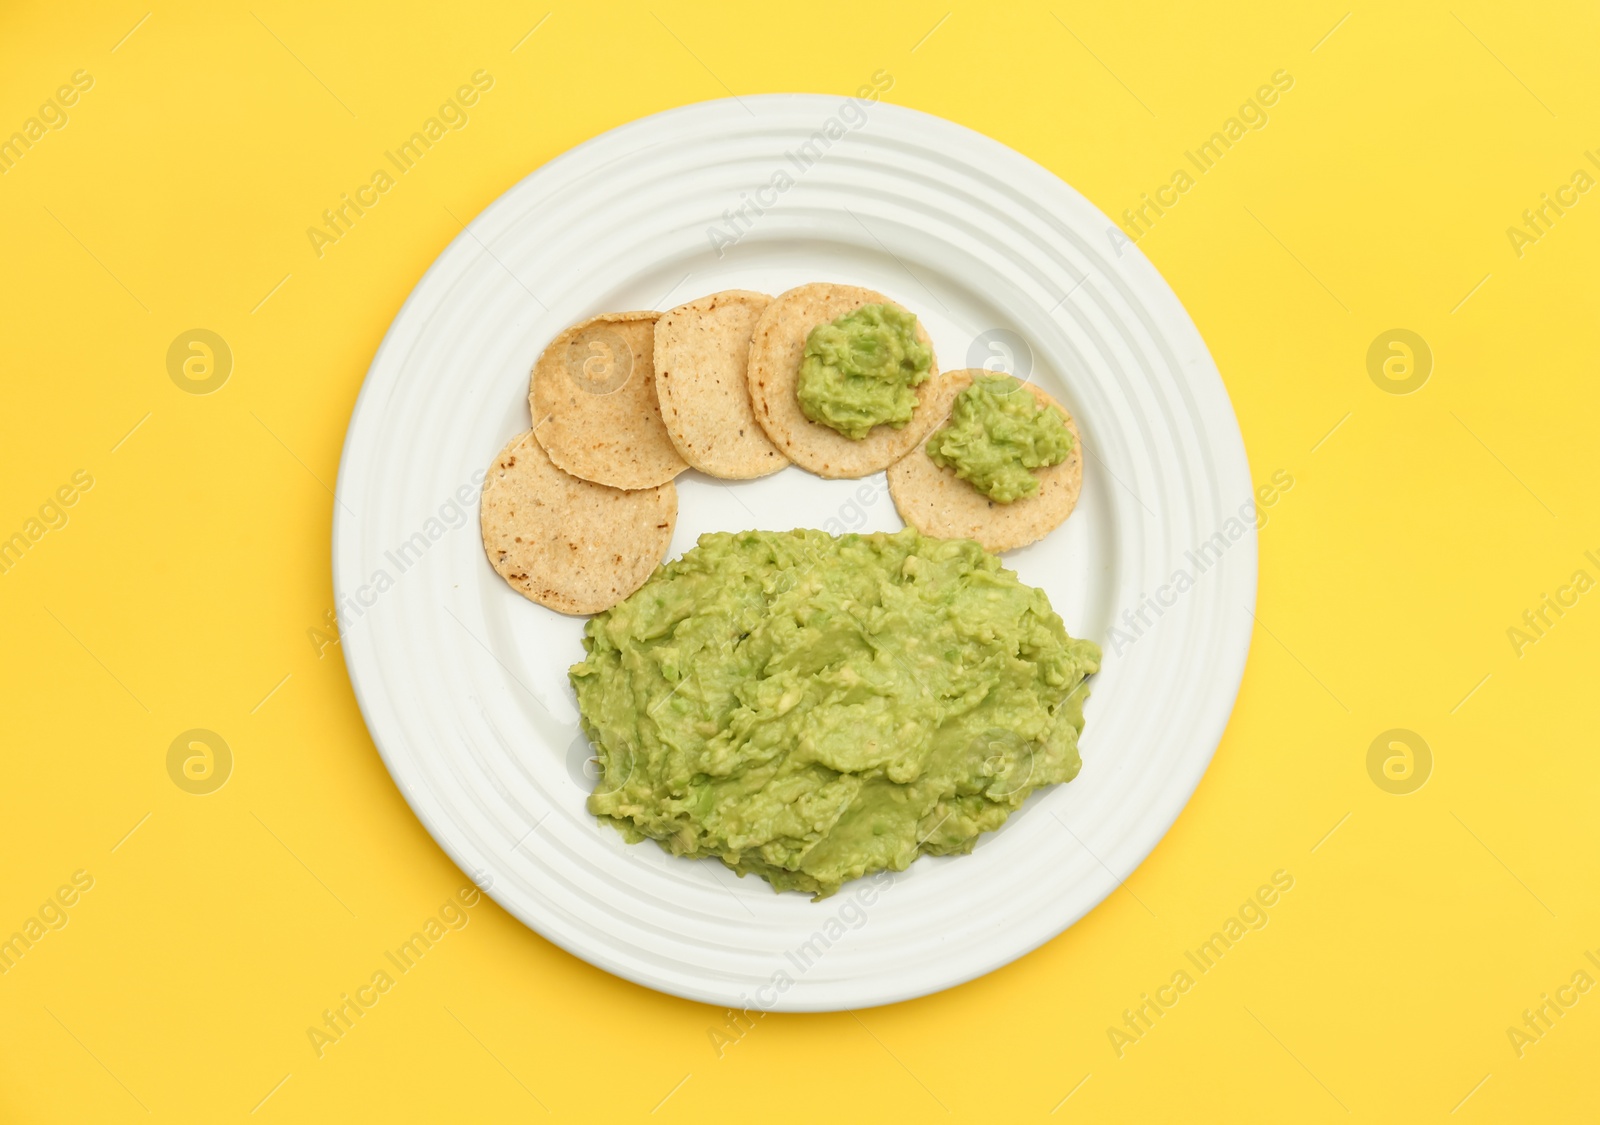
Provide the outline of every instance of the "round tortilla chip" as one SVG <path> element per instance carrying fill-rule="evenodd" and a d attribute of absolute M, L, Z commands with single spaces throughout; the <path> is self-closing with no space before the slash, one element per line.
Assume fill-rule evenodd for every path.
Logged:
<path fill-rule="evenodd" d="M 926 439 L 887 471 L 890 493 L 902 519 L 924 534 L 944 538 L 970 538 L 992 552 L 1011 550 L 1035 542 L 1063 523 L 1074 509 L 1081 491 L 1083 464 L 1081 437 L 1071 414 L 1039 386 L 1023 384 L 1040 404 L 1060 410 L 1075 441 L 1066 461 L 1033 471 L 1040 483 L 1038 492 L 1008 504 L 997 503 L 957 476 L 952 468 L 938 466 L 925 452 Z M 939 377 L 936 393 L 924 406 L 942 423 L 947 418 L 957 394 L 971 384 L 974 374 L 989 374 L 981 369 L 947 372 Z"/>
<path fill-rule="evenodd" d="M 567 614 L 588 614 L 611 608 L 639 588 L 659 564 L 672 537 L 677 511 L 676 488 L 670 481 L 653 489 L 625 491 L 572 477 L 553 464 L 530 430 L 510 440 L 497 456 L 482 487 L 480 520 L 483 543 L 491 565 L 510 585 L 532 601 Z"/>
<path fill-rule="evenodd" d="M 811 472 L 826 478 L 858 478 L 887 468 L 914 447 L 940 419 L 927 406 L 938 368 L 936 357 L 930 362 L 930 377 L 915 389 L 919 402 L 909 423 L 901 429 L 877 425 L 860 441 L 853 440 L 826 426 L 807 419 L 795 395 L 805 340 L 811 329 L 868 304 L 896 304 L 883 295 L 860 287 L 815 282 L 789 290 L 772 301 L 757 322 L 750 345 L 749 386 L 755 417 L 768 436 L 792 461 Z M 917 323 L 917 339 L 933 348 L 920 318 Z"/>
<path fill-rule="evenodd" d="M 654 375 L 654 325 L 660 313 L 646 311 L 603 314 L 566 329 L 549 344 L 532 368 L 529 399 L 536 437 L 557 467 L 584 480 L 623 489 L 642 489 L 664 484 L 688 467 L 673 445 L 661 418 Z"/>
<path fill-rule="evenodd" d="M 662 314 L 654 329 L 654 368 L 661 416 L 672 444 L 690 466 L 717 478 L 748 479 L 765 476 L 790 463 L 756 422 L 750 400 L 747 372 L 750 341 L 754 325 L 772 299 L 767 295 L 743 290 L 727 290 L 689 302 Z"/>

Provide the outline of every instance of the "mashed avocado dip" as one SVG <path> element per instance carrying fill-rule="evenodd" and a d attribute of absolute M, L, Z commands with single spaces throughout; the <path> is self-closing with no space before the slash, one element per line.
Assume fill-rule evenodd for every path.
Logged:
<path fill-rule="evenodd" d="M 866 305 L 812 329 L 806 338 L 795 392 L 802 411 L 809 420 L 828 426 L 851 439 L 861 440 L 877 425 L 886 424 L 900 430 L 909 422 L 918 399 L 912 390 L 929 376 L 931 349 L 916 339 L 916 316 L 891 304 Z"/>
<path fill-rule="evenodd" d="M 588 656 L 568 673 L 603 770 L 588 809 L 613 823 L 631 843 L 650 837 L 675 856 L 716 857 L 739 874 L 754 872 L 775 886 L 825 897 L 849 880 L 881 869 L 903 870 L 920 854 L 968 853 L 982 832 L 997 829 L 1034 789 L 1076 776 L 1086 676 L 1100 667 L 1097 645 L 1069 637 L 1043 591 L 1027 586 L 973 541 L 932 539 L 907 528 L 899 532 L 835 537 L 820 531 L 710 533 L 621 604 L 589 620 L 583 643 Z"/>
<path fill-rule="evenodd" d="M 1016 379 L 1008 375 L 978 376 L 955 399 L 948 422 L 928 439 L 925 448 L 928 455 L 939 466 L 952 468 L 958 476 L 998 503 L 1009 503 L 1038 492 L 1039 480 L 1030 470 L 1060 464 L 1071 452 L 1074 440 L 1059 412 L 1039 403 Z"/>

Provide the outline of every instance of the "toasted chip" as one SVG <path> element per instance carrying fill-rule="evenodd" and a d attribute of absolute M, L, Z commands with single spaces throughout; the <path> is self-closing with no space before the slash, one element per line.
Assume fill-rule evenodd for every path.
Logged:
<path fill-rule="evenodd" d="M 510 585 L 531 600 L 568 615 L 594 613 L 612 607 L 641 586 L 659 564 L 668 547 L 675 524 L 677 508 L 676 488 L 670 481 L 655 488 L 627 491 L 571 477 L 553 464 L 530 430 L 511 440 L 497 456 L 484 483 L 481 500 L 481 530 L 485 550 L 493 567 Z"/>
<path fill-rule="evenodd" d="M 818 475 L 830 478 L 858 478 L 884 469 L 913 449 L 938 420 L 926 406 L 936 378 L 931 376 L 915 389 L 919 402 L 911 420 L 902 430 L 880 425 L 858 442 L 804 416 L 795 394 L 806 337 L 812 328 L 868 304 L 895 304 L 886 297 L 866 288 L 815 282 L 789 290 L 772 301 L 756 323 L 750 347 L 749 386 L 755 417 L 772 441 L 795 463 Z M 920 319 L 917 328 L 918 339 L 932 347 Z M 930 364 L 930 372 L 938 372 L 936 357 Z"/>
<path fill-rule="evenodd" d="M 749 479 L 773 473 L 790 463 L 755 421 L 750 399 L 747 371 L 750 340 L 755 323 L 772 299 L 766 295 L 744 290 L 728 290 L 697 299 L 661 315 L 654 328 L 655 380 L 662 418 L 673 445 L 689 465 L 710 475 L 727 479 Z"/>
<path fill-rule="evenodd" d="M 650 488 L 669 481 L 688 466 L 671 442 L 661 417 L 654 375 L 654 323 L 660 314 L 652 311 L 604 314 L 568 328 L 551 342 L 534 365 L 530 382 L 530 404 L 535 436 L 558 468 L 585 480 L 624 489 Z"/>
<path fill-rule="evenodd" d="M 1024 384 L 1040 404 L 1061 412 L 1075 442 L 1066 460 L 1054 466 L 1033 470 L 1041 485 L 1037 492 L 1008 504 L 997 503 L 957 476 L 953 468 L 937 466 L 925 451 L 925 439 L 887 471 L 890 493 L 902 518 L 925 535 L 947 538 L 971 538 L 992 552 L 1010 550 L 1037 541 L 1064 522 L 1076 506 L 1081 490 L 1083 465 L 1082 439 L 1069 412 L 1038 386 Z M 938 377 L 934 393 L 918 410 L 927 410 L 936 421 L 935 429 L 947 418 L 957 395 L 979 374 L 988 374 L 980 369 L 947 372 Z"/>

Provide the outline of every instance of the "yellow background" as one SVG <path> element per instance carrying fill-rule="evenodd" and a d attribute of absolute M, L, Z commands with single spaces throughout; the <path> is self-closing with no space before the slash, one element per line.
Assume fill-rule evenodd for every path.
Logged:
<path fill-rule="evenodd" d="M 858 1120 L 1556 1121 L 1595 1116 L 1600 991 L 1582 1000 L 1519 1058 L 1506 1032 L 1598 948 L 1595 681 L 1600 595 L 1590 593 L 1519 656 L 1506 631 L 1600 551 L 1594 444 L 1600 195 L 1587 195 L 1519 258 L 1505 231 L 1600 149 L 1592 5 L 1414 7 L 1268 4 L 1151 7 L 886 4 L 563 6 L 515 6 L 471 16 L 444 4 L 263 3 L 253 8 L 134 3 L 8 5 L 0 20 L 0 137 L 18 128 L 78 68 L 96 79 L 69 116 L 0 179 L 4 407 L 0 411 L 0 536 L 16 531 L 80 468 L 96 482 L 0 582 L 4 781 L 0 788 L 0 938 L 19 926 L 78 868 L 95 886 L 0 982 L 0 1118 L 8 1121 L 545 1119 Z M 767 1016 L 719 1058 L 709 1033 L 723 1013 L 626 984 L 564 954 L 488 903 L 319 1059 L 305 1031 L 465 881 L 410 813 L 370 745 L 336 646 L 320 657 L 307 635 L 330 608 L 331 493 L 347 419 L 370 358 L 409 289 L 465 222 L 529 171 L 586 138 L 655 110 L 738 92 L 852 91 L 880 67 L 895 77 L 886 99 L 966 123 L 1043 162 L 1111 215 L 1136 204 L 1280 67 L 1296 78 L 1262 130 L 1250 134 L 1141 240 L 1207 339 L 1232 395 L 1258 482 L 1283 469 L 1295 479 L 1262 530 L 1259 624 L 1235 715 L 1208 774 L 1166 841 L 1097 911 L 1039 951 L 977 982 L 914 1002 L 852 1014 Z M 478 67 L 496 78 L 470 119 L 319 260 L 303 233 Z M 1272 915 L 1119 1059 L 1106 1033 L 1278 868 L 1296 881 Z M 1391 727 L 1417 731 L 1433 750 L 1432 777 L 1410 796 L 1383 792 L 1367 773 L 1368 744 Z M 222 334 L 236 365 L 216 394 L 185 394 L 166 373 L 168 344 L 195 326 Z M 196 726 L 221 733 L 236 757 L 226 786 L 198 797 L 169 779 L 167 744 Z M 1368 344 L 1397 326 L 1428 340 L 1435 368 L 1417 393 L 1387 394 L 1367 374 Z"/>

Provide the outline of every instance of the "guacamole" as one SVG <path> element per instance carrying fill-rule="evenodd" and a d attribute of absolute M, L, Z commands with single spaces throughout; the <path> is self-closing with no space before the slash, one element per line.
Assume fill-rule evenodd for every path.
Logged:
<path fill-rule="evenodd" d="M 795 391 L 803 414 L 811 421 L 828 426 L 854 441 L 863 439 L 878 424 L 900 429 L 910 421 L 918 400 L 913 389 L 928 378 L 932 359 L 931 349 L 916 338 L 916 316 L 891 304 L 867 305 L 813 328 L 806 338 Z"/>
<path fill-rule="evenodd" d="M 904 870 L 920 854 L 969 853 L 981 832 L 997 829 L 1034 789 L 1076 776 L 1086 676 L 1100 667 L 1095 643 L 1071 638 L 1043 592 L 1025 585 L 973 541 L 927 538 L 910 528 L 898 532 L 836 537 L 820 531 L 709 533 L 622 603 L 589 620 L 583 643 L 588 656 L 568 672 L 603 773 L 587 805 L 634 843 L 650 837 L 675 856 L 716 857 L 739 874 L 755 873 L 774 886 L 825 897 L 847 881 L 881 869 Z"/>
<path fill-rule="evenodd" d="M 955 399 L 948 422 L 929 438 L 924 449 L 938 466 L 952 468 L 958 476 L 998 503 L 1006 504 L 1038 492 L 1039 480 L 1030 470 L 1062 463 L 1072 451 L 1074 440 L 1060 412 L 1039 403 L 1016 379 L 1008 375 L 978 375 Z"/>

